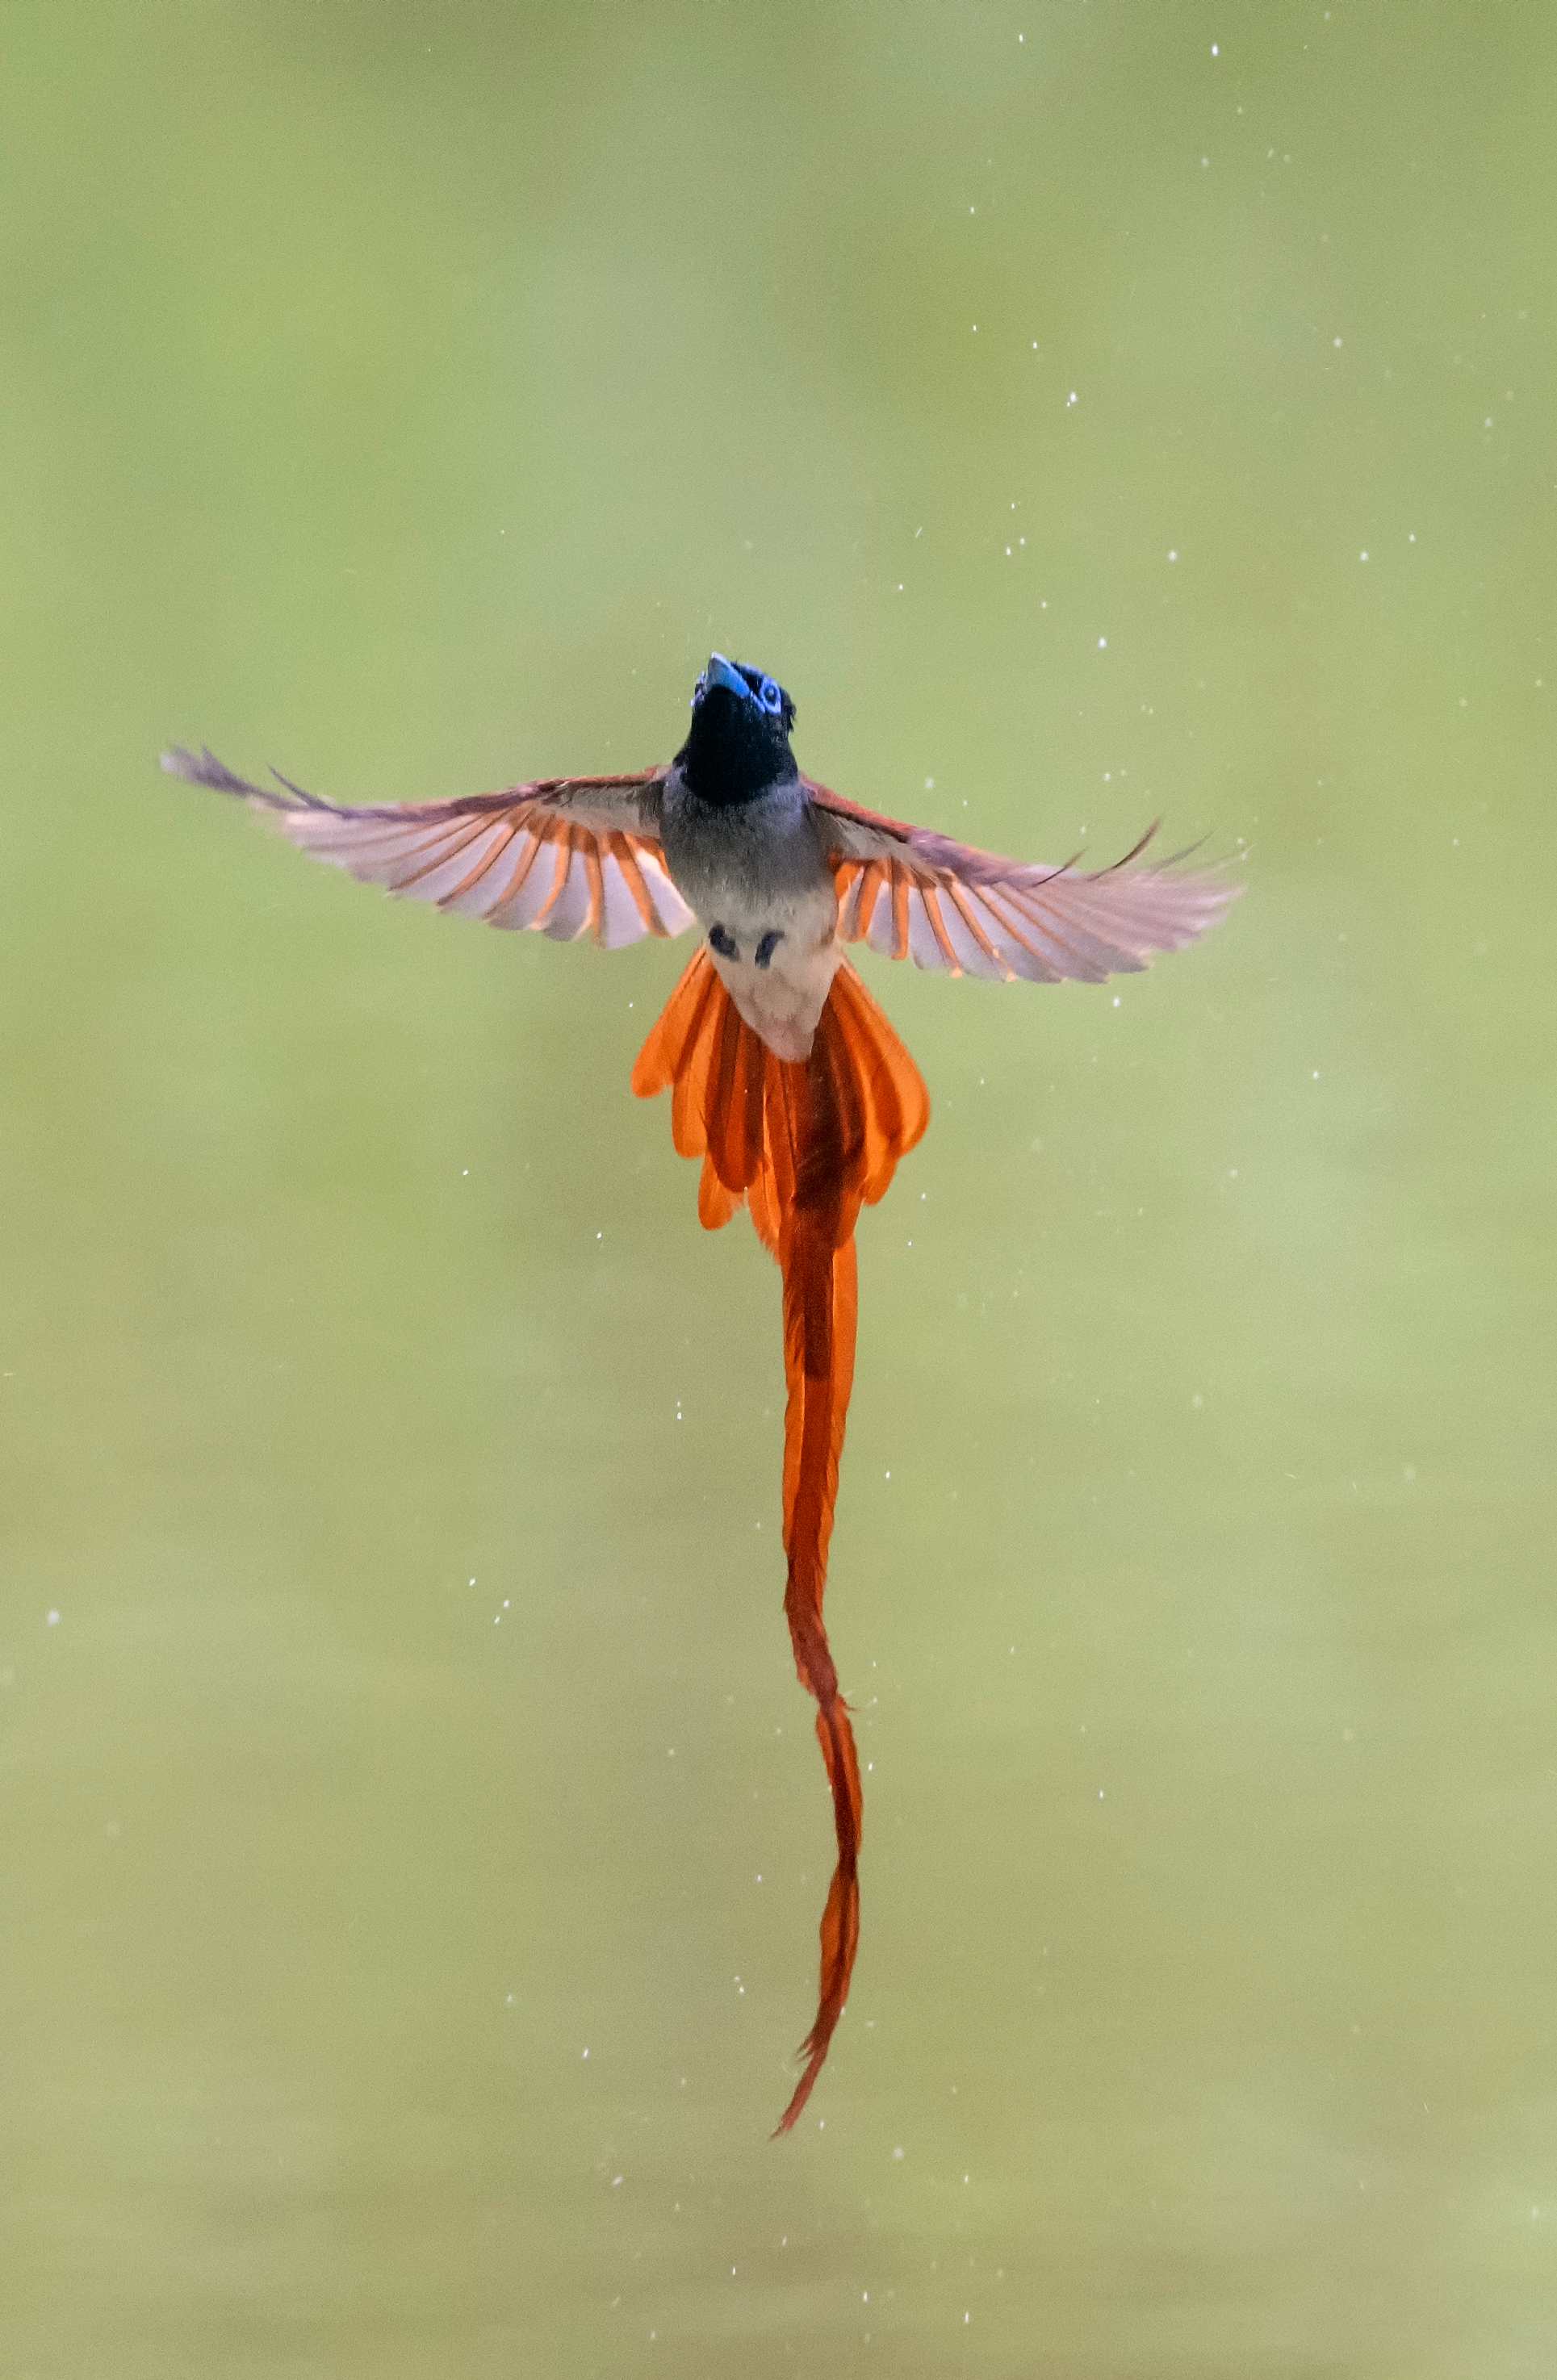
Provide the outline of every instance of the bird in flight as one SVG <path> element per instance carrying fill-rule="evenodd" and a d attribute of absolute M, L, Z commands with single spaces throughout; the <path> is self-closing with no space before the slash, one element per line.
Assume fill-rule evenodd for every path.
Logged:
<path fill-rule="evenodd" d="M 821 1609 L 857 1334 L 855 1227 L 861 1205 L 878 1202 L 929 1122 L 929 1099 L 918 1069 L 845 953 L 850 942 L 940 972 L 1010 980 L 1099 982 L 1191 942 L 1216 922 L 1240 888 L 1223 876 L 1148 857 L 1155 828 L 1111 868 L 1043 867 L 1006 859 L 860 807 L 799 772 L 790 743 L 796 706 L 772 675 L 714 653 L 696 684 L 687 737 L 671 764 L 629 774 L 543 780 L 486 794 L 417 805 L 336 806 L 277 776 L 274 787 L 237 778 L 208 751 L 164 754 L 169 772 L 246 800 L 303 850 L 367 881 L 491 924 L 611 947 L 696 929 L 699 943 L 636 1062 L 631 1087 L 643 1098 L 669 1089 L 675 1148 L 702 1160 L 698 1211 L 706 1229 L 722 1227 L 742 1203 L 782 1270 L 786 1402 L 783 1495 L 786 1616 L 799 1680 L 813 1696 L 833 1808 L 836 1862 L 821 1925 L 819 2000 L 796 2086 L 776 2130 L 791 2129 L 809 2099 L 847 1997 L 859 1926 L 860 1778 L 850 1720 L 830 1651 Z"/>

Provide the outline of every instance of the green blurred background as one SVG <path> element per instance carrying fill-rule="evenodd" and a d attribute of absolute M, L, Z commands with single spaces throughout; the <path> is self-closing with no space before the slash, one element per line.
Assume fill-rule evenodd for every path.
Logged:
<path fill-rule="evenodd" d="M 0 442 L 6 522 L 0 990 L 1 2372 L 6 2380 L 876 2374 L 1072 2380 L 1545 2380 L 1557 2365 L 1551 779 L 1556 15 L 1535 6 L 892 0 L 758 8 L 13 1 L 0 78 Z M 798 696 L 801 762 L 861 799 L 1034 857 L 1124 848 L 1150 817 L 1251 853 L 1247 897 L 1205 948 L 1101 992 L 1001 990 L 866 965 L 932 1087 L 932 1131 L 861 1232 L 863 1334 L 829 1607 L 869 1773 L 864 1939 L 850 2010 L 802 2133 L 768 2146 L 811 2002 L 829 1811 L 780 1613 L 778 1281 L 744 1223 L 707 1239 L 663 1111 L 629 1099 L 629 1065 L 682 955 L 654 944 L 613 956 L 457 927 L 318 872 L 153 763 L 176 737 L 346 797 L 413 798 L 664 758 L 711 644 L 772 667 Z"/>

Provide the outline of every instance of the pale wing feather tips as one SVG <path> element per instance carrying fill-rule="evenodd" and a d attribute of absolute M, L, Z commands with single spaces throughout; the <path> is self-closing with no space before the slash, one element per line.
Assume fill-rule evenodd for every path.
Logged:
<path fill-rule="evenodd" d="M 1057 868 L 1018 862 L 866 810 L 808 780 L 836 874 L 840 936 L 931 969 L 1008 979 L 1101 981 L 1113 973 L 1140 971 L 1155 953 L 1182 948 L 1210 929 L 1244 888 L 1216 871 L 1177 872 L 1197 844 L 1161 861 L 1141 862 L 1158 830 L 1155 824 L 1122 857 L 1101 868 L 1082 870 L 1077 856 Z"/>
<path fill-rule="evenodd" d="M 661 772 L 541 781 L 499 792 L 419 805 L 336 805 L 309 793 L 274 771 L 280 790 L 238 777 L 207 749 L 198 755 L 179 747 L 162 757 L 167 772 L 240 798 L 259 809 L 301 850 L 388 891 L 513 929 L 532 928 L 560 941 L 590 935 L 602 947 L 617 948 L 648 935 L 664 938 L 684 931 L 694 920 L 665 870 L 657 831 Z"/>

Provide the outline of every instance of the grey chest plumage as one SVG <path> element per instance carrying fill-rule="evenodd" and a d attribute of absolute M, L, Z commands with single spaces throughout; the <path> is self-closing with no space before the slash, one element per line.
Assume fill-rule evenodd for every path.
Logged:
<path fill-rule="evenodd" d="M 662 833 L 668 869 L 678 890 L 708 929 L 716 950 L 727 940 L 747 959 L 768 936 L 792 936 L 803 921 L 809 928 L 833 902 L 831 868 L 824 856 L 809 801 L 797 779 L 787 780 L 749 800 L 733 805 L 710 804 L 687 788 L 677 769 L 671 771 L 662 796 Z"/>

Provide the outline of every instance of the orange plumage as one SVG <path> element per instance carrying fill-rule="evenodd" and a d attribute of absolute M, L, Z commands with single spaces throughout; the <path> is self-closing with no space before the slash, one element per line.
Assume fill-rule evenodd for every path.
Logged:
<path fill-rule="evenodd" d="M 882 1198 L 901 1157 L 919 1140 L 929 1119 L 928 1095 L 916 1065 L 847 962 L 835 974 L 808 1061 L 782 1062 L 740 1017 L 704 950 L 698 951 L 638 1057 L 631 1087 L 642 1098 L 671 1089 L 674 1144 L 680 1154 L 703 1160 L 698 1210 L 706 1228 L 720 1228 L 745 1200 L 759 1235 L 782 1266 L 786 1403 L 783 1511 L 787 1572 L 785 1606 L 799 1680 L 818 1702 L 817 1728 L 833 1794 L 837 1859 L 821 1928 L 821 1973 L 816 2018 L 800 2051 L 804 2070 L 777 2130 L 790 2129 L 807 2103 L 846 2000 L 858 1935 L 861 1790 L 854 1737 L 827 1640 L 821 1606 L 855 1355 L 858 1281 L 853 1232 L 860 1206 Z"/>

